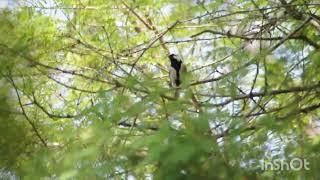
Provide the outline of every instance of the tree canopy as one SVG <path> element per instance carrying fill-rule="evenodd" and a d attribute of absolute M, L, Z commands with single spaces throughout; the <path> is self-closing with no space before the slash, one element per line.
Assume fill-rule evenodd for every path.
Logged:
<path fill-rule="evenodd" d="M 13 8 L 0 10 L 0 120 L 0 177 L 30 179 L 44 178 L 49 179 L 278 179 L 319 179 L 320 156 L 319 116 L 320 98 L 320 21 L 319 2 L 310 0 L 249 0 L 212 1 L 207 0 L 47 0 L 29 0 L 24 2 L 20 1 Z M 179 54 L 188 70 L 179 88 L 170 87 L 168 71 L 170 53 Z M 295 157 L 310 163 L 309 169 L 285 170 L 262 169 L 263 163 L 278 160 L 290 161 Z M 175 91 L 179 91 L 179 97 L 174 96 Z"/>

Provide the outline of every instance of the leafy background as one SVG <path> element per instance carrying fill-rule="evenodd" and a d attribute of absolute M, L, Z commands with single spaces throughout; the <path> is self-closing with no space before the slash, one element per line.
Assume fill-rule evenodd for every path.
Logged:
<path fill-rule="evenodd" d="M 0 92 L 0 176 L 5 179 L 205 179 L 319 179 L 319 118 L 320 63 L 319 43 L 320 25 L 319 2 L 306 0 L 280 1 L 253 0 L 249 1 L 235 0 L 226 1 L 194 0 L 169 1 L 165 0 L 48 0 L 15 1 L 9 8 L 0 9 Z M 167 69 L 169 52 L 178 54 L 187 66 L 188 72 L 180 89 L 180 98 L 174 98 L 174 89 L 170 88 Z M 287 161 L 294 158 L 301 158 L 310 162 L 310 169 L 277 171 L 261 168 L 262 163 L 280 159 Z"/>

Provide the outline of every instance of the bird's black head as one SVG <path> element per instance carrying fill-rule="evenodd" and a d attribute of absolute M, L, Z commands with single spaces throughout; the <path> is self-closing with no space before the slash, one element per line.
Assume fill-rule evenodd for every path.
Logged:
<path fill-rule="evenodd" d="M 183 61 L 179 58 L 180 57 L 175 54 L 170 54 L 169 57 L 171 64 L 181 64 L 182 62 Z"/>

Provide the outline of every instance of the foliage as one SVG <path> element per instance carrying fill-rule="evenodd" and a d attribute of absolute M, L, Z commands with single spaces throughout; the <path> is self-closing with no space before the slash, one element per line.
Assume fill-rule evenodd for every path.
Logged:
<path fill-rule="evenodd" d="M 319 110 L 320 104 L 319 47 L 320 22 L 319 5 L 315 1 L 303 0 L 290 1 L 240 0 L 231 1 L 189 0 L 172 1 L 162 0 L 108 1 L 94 0 L 56 0 L 44 1 L 37 0 L 22 2 L 12 9 L 0 9 L 0 98 L 2 103 L 0 107 L 0 176 L 27 179 L 234 179 L 317 179 L 319 166 Z M 179 90 L 180 98 L 173 97 L 176 90 L 169 86 L 167 69 L 169 53 L 180 54 L 189 70 Z M 288 161 L 294 158 L 304 159 L 310 163 L 310 169 L 276 171 L 262 168 L 262 163 L 280 159 Z"/>

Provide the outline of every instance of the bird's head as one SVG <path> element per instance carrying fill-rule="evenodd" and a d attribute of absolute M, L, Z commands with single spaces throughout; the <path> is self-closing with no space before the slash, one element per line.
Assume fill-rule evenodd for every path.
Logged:
<path fill-rule="evenodd" d="M 171 63 L 182 63 L 182 61 L 178 55 L 174 54 L 170 54 L 169 57 Z"/>

